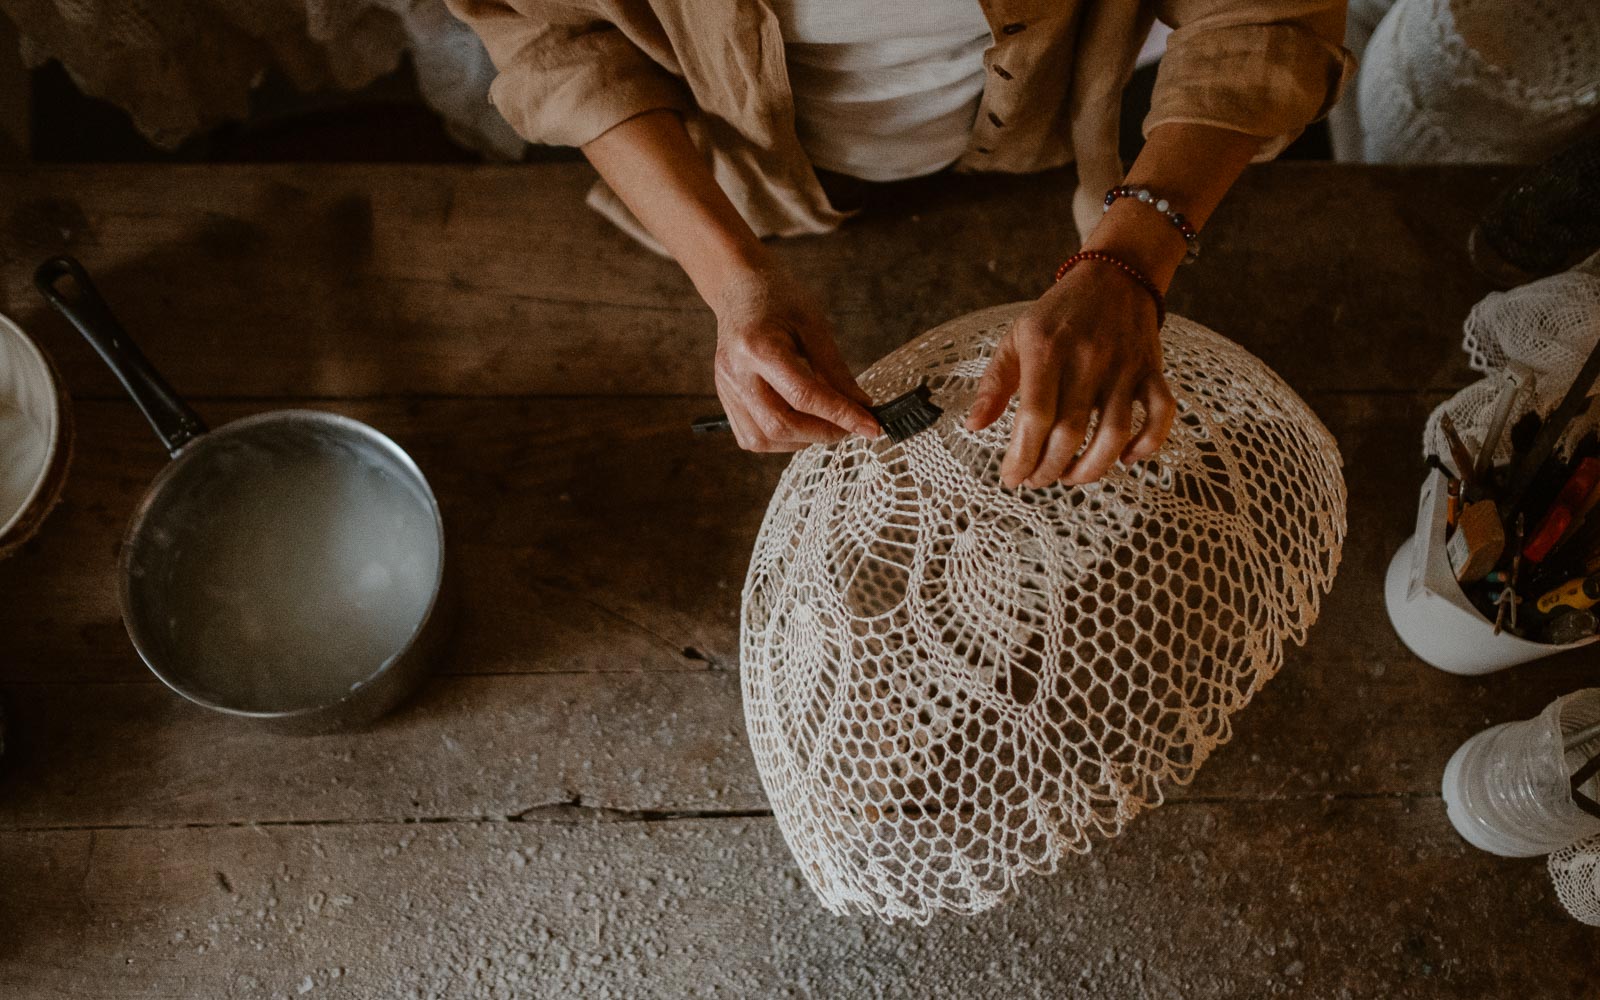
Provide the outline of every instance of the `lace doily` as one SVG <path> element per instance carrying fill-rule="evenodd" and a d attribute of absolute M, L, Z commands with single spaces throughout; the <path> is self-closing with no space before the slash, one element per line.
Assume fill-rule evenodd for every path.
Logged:
<path fill-rule="evenodd" d="M 1575 919 L 1593 926 L 1600 926 L 1600 837 L 1593 837 L 1575 843 L 1550 855 L 1547 862 L 1550 875 L 1560 902 Z"/>
<path fill-rule="evenodd" d="M 741 655 L 745 709 L 755 759 L 782 832 L 807 880 L 828 908 L 924 922 L 937 911 L 972 913 L 994 906 L 1030 871 L 1051 871 L 1065 853 L 1087 851 L 1095 837 L 1115 836 L 1143 809 L 1159 804 L 1169 783 L 1187 783 L 1214 748 L 1230 737 L 1230 718 L 1282 664 L 1286 641 L 1302 642 L 1337 568 L 1345 526 L 1345 490 L 1336 443 L 1305 404 L 1254 356 L 1211 331 L 1175 315 L 1163 330 L 1168 377 L 1181 409 L 1169 440 L 1157 457 L 1080 488 L 1005 489 L 997 473 L 1015 410 L 979 434 L 961 425 L 993 346 L 1024 303 L 973 313 L 932 330 L 881 360 L 861 380 L 874 399 L 895 396 L 926 380 L 944 413 L 934 427 L 899 445 L 857 437 L 797 454 L 780 481 L 756 543 L 743 595 Z"/>
<path fill-rule="evenodd" d="M 1518 397 L 1505 426 L 1509 427 L 1530 411 L 1547 414 L 1558 405 L 1600 336 L 1600 254 L 1571 270 L 1506 291 L 1490 293 L 1472 309 L 1464 326 L 1463 348 L 1473 369 L 1490 376 L 1459 391 L 1432 412 L 1423 430 L 1424 455 L 1438 456 L 1454 468 L 1440 424 L 1441 415 L 1448 413 L 1470 448 L 1475 450 L 1488 434 L 1504 381 L 1499 372 L 1516 365 L 1533 375 L 1533 388 Z M 1570 445 L 1600 428 L 1600 407 L 1593 407 L 1574 419 L 1558 447 L 1561 455 L 1569 454 Z M 1495 449 L 1495 465 L 1505 465 L 1511 460 L 1509 434 L 1502 433 Z"/>
<path fill-rule="evenodd" d="M 83 91 L 126 109 L 142 134 L 158 147 L 173 148 L 190 136 L 218 124 L 248 117 L 250 94 L 268 68 L 276 68 L 302 91 L 358 88 L 395 68 L 403 51 L 411 51 L 421 96 L 442 118 L 456 140 L 490 155 L 516 157 L 525 146 L 488 102 L 488 88 L 496 72 L 476 35 L 449 14 L 442 0 L 94 0 L 7 0 L 5 13 L 19 28 L 24 59 L 30 66 L 58 58 Z"/>
<path fill-rule="evenodd" d="M 1366 161 L 1395 163 L 1440 162 L 1530 163 L 1541 160 L 1575 138 L 1600 109 L 1600 4 L 1562 0 L 1398 0 L 1379 24 L 1367 47 L 1358 83 L 1360 124 Z"/>

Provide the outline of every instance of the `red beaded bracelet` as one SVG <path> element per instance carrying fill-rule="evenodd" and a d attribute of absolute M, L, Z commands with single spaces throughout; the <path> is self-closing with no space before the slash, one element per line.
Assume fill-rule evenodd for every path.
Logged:
<path fill-rule="evenodd" d="M 1098 250 L 1081 250 L 1066 259 L 1057 270 L 1054 279 L 1057 283 L 1076 265 L 1085 260 L 1093 260 L 1109 264 L 1122 272 L 1147 292 L 1152 299 L 1156 309 L 1158 330 L 1165 324 L 1166 312 L 1164 296 L 1157 286 L 1143 272 L 1115 256 Z"/>

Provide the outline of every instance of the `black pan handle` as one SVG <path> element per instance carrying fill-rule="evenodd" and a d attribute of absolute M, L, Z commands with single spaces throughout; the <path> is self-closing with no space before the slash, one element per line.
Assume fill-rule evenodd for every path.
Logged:
<path fill-rule="evenodd" d="M 171 455 L 175 455 L 190 441 L 206 432 L 206 426 L 199 416 L 181 400 L 128 336 L 77 260 L 69 256 L 60 256 L 46 261 L 36 269 L 35 284 L 46 300 L 69 320 L 108 365 L 139 408 Z M 63 292 L 60 280 L 69 275 L 77 288 Z"/>

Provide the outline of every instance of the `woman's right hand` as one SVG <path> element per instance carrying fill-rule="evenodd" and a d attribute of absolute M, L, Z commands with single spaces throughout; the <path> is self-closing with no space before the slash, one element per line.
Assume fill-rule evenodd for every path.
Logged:
<path fill-rule="evenodd" d="M 850 431 L 875 438 L 882 430 L 866 408 L 870 403 L 838 354 L 832 327 L 814 299 L 778 267 L 717 183 L 703 155 L 694 147 L 677 112 L 661 109 L 633 116 L 582 147 L 603 178 L 684 270 L 717 318 L 715 384 L 739 445 L 753 451 L 795 451 L 813 443 L 835 441 Z"/>
<path fill-rule="evenodd" d="M 875 438 L 882 432 L 878 421 L 865 409 L 872 402 L 856 382 L 838 352 L 833 327 L 809 293 L 775 267 L 767 266 L 732 277 L 710 297 L 718 328 L 714 371 L 717 391 L 740 447 L 756 452 L 790 452 L 815 443 L 831 443 L 852 432 Z"/>

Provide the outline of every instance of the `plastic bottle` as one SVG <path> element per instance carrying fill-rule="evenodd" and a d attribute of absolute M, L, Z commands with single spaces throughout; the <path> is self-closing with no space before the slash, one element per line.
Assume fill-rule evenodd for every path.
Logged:
<path fill-rule="evenodd" d="M 1524 857 L 1548 854 L 1587 836 L 1600 834 L 1600 818 L 1581 810 L 1572 800 L 1570 776 L 1600 751 L 1600 732 L 1575 742 L 1574 737 L 1600 724 L 1600 688 L 1589 688 L 1558 698 L 1535 719 L 1501 724 L 1478 733 L 1457 750 L 1445 768 L 1442 791 L 1449 817 L 1457 832 L 1472 845 L 1502 856 Z M 1600 777 L 1587 782 L 1581 791 L 1600 800 Z"/>

